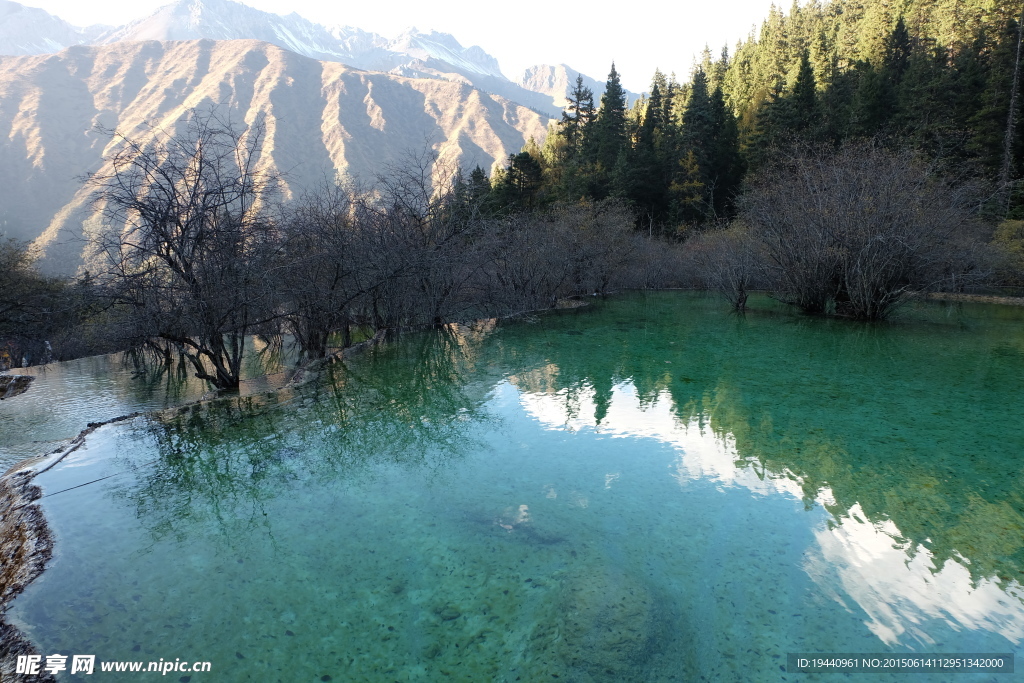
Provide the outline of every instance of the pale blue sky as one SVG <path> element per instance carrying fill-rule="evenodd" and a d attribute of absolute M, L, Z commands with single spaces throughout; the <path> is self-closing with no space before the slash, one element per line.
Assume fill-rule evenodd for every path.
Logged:
<path fill-rule="evenodd" d="M 627 88 L 636 91 L 646 90 L 656 66 L 685 80 L 696 58 L 707 43 L 716 55 L 725 43 L 731 48 L 768 14 L 771 0 L 680 0 L 664 3 L 622 1 L 614 11 L 591 3 L 583 13 L 583 3 L 522 1 L 497 3 L 478 0 L 450 0 L 440 3 L 387 0 L 354 3 L 311 0 L 248 0 L 244 3 L 262 10 L 285 14 L 294 11 L 316 23 L 350 25 L 392 37 L 409 26 L 451 33 L 464 45 L 478 44 L 497 58 L 506 76 L 515 80 L 525 67 L 539 63 L 565 63 L 599 80 L 605 80 L 613 58 Z M 78 26 L 95 23 L 119 24 L 148 14 L 168 0 L 21 0 L 23 4 L 42 8 Z"/>

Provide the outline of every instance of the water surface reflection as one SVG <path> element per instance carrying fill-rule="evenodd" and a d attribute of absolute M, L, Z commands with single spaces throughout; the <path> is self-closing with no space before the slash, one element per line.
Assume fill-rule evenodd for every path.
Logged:
<path fill-rule="evenodd" d="M 988 578 L 974 580 L 969 572 L 970 560 L 960 555 L 939 562 L 928 548 L 910 543 L 890 518 L 870 520 L 858 502 L 845 511 L 839 509 L 830 486 L 819 488 L 813 500 L 830 511 L 828 519 L 816 520 L 815 545 L 807 549 L 803 567 L 827 596 L 847 608 L 858 606 L 868 617 L 864 625 L 887 646 L 902 646 L 925 651 L 936 648 L 936 638 L 928 632 L 933 620 L 942 620 L 959 631 L 985 630 L 1003 636 L 1016 645 L 1024 638 L 1024 591 L 1018 581 L 1002 582 Z M 613 386 L 610 399 L 598 407 L 594 390 L 586 386 L 571 392 L 550 387 L 548 392 L 525 392 L 520 399 L 525 409 L 548 429 L 588 430 L 618 438 L 647 437 L 672 445 L 679 453 L 672 472 L 665 473 L 675 478 L 683 488 L 692 481 L 712 481 L 721 487 L 741 487 L 757 495 L 781 495 L 799 499 L 804 497 L 808 483 L 786 467 L 779 472 L 764 469 L 758 460 L 745 457 L 738 451 L 734 434 L 713 430 L 710 415 L 691 416 L 685 423 L 678 414 L 670 393 L 665 390 L 641 403 L 633 382 L 627 381 Z M 537 373 L 550 377 L 554 371 L 549 364 Z M 513 378 L 513 382 L 537 386 L 528 378 Z M 607 475 L 607 486 L 621 475 Z"/>
<path fill-rule="evenodd" d="M 47 651 L 91 647 L 110 659 L 168 655 L 159 644 L 208 654 L 226 680 L 444 680 L 454 674 L 486 680 L 777 680 L 786 652 L 1007 651 L 1021 641 L 1024 544 L 1020 453 L 1024 440 L 1015 399 L 1024 393 L 1019 357 L 1024 319 L 984 309 L 922 308 L 896 324 L 869 327 L 789 315 L 762 301 L 744 319 L 726 314 L 716 300 L 668 293 L 631 296 L 529 322 L 417 334 L 332 367 L 323 381 L 292 390 L 215 401 L 96 432 L 82 450 L 41 479 L 61 552 L 51 569 L 15 603 L 11 614 Z M 65 586 L 79 587 L 72 605 L 62 593 Z"/>
<path fill-rule="evenodd" d="M 11 374 L 31 375 L 35 378 L 27 392 L 13 400 L 0 401 L 0 471 L 21 460 L 53 450 L 64 440 L 73 438 L 91 422 L 106 421 L 129 413 L 155 411 L 196 401 L 211 391 L 212 385 L 195 378 L 188 364 L 174 361 L 168 366 L 139 353 L 117 353 L 12 370 Z M 249 339 L 240 394 L 245 396 L 283 387 L 291 376 L 290 354 L 284 353 L 279 345 L 269 345 L 257 339 Z"/>

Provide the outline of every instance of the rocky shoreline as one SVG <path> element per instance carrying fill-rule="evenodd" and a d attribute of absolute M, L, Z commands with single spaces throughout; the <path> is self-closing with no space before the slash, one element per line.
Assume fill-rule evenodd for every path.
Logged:
<path fill-rule="evenodd" d="M 16 673 L 17 657 L 21 655 L 43 655 L 15 626 L 6 621 L 6 613 L 10 602 L 43 572 L 53 553 L 54 541 L 41 507 L 36 503 L 43 495 L 42 489 L 33 483 L 34 477 L 50 469 L 83 445 L 87 437 L 98 428 L 108 424 L 125 421 L 138 417 L 141 413 L 133 413 L 102 422 L 91 423 L 70 442 L 50 454 L 25 460 L 8 470 L 0 479 L 0 609 L 0 681 L 19 683 L 55 683 L 56 679 L 48 674 L 29 675 Z"/>
<path fill-rule="evenodd" d="M 0 550 L 3 559 L 0 569 L 0 681 L 29 682 L 28 675 L 15 673 L 18 655 L 42 654 L 17 628 L 7 622 L 6 611 L 10 601 L 24 590 L 26 586 L 42 573 L 53 552 L 53 539 L 40 506 L 34 502 L 42 496 L 42 490 L 31 482 L 36 472 L 30 464 L 24 467 L 17 466 L 0 478 Z M 50 674 L 30 676 L 32 681 L 56 681 Z"/>

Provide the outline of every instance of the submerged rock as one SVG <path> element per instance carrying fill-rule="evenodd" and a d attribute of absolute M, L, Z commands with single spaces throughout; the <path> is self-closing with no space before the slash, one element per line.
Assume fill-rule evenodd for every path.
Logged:
<path fill-rule="evenodd" d="M 23 393 L 28 389 L 31 382 L 35 379 L 33 376 L 11 375 L 0 375 L 0 400 L 8 399 Z"/>
<path fill-rule="evenodd" d="M 575 570 L 565 581 L 561 601 L 560 637 L 558 647 L 560 660 L 573 672 L 573 679 L 583 682 L 644 680 L 643 672 L 662 641 L 663 624 L 659 616 L 657 601 L 644 580 L 627 572 L 603 566 L 586 566 Z"/>

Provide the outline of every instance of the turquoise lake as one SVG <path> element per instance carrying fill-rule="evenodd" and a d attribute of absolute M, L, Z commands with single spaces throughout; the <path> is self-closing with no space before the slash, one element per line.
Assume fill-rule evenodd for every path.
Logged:
<path fill-rule="evenodd" d="M 787 653 L 1008 653 L 1018 650 L 1024 630 L 1024 309 L 987 305 L 917 303 L 888 323 L 870 325 L 802 316 L 760 297 L 745 316 L 733 315 L 722 301 L 690 292 L 634 293 L 526 320 L 412 334 L 330 367 L 323 378 L 300 387 L 203 402 L 99 428 L 78 451 L 36 479 L 57 547 L 50 567 L 13 603 L 8 616 L 47 654 L 94 654 L 98 661 L 210 661 L 211 672 L 160 676 L 160 680 L 238 682 L 395 681 L 832 681 L 849 675 L 786 673 Z M 104 415 L 60 416 L 65 427 L 134 410 L 176 405 L 205 391 L 191 384 L 142 400 L 128 378 Z M 872 681 L 1024 681 L 1024 666 L 1015 674 L 870 674 Z M 39 442 L 70 436 L 42 419 L 38 426 L 2 435 L 8 459 Z M 45 410 L 46 393 L 37 386 L 0 406 L 0 417 Z M 92 369 L 77 370 L 76 410 L 89 411 Z M 156 680 L 157 674 L 97 673 L 97 680 Z M 34 395 L 31 409 L 14 405 Z"/>

